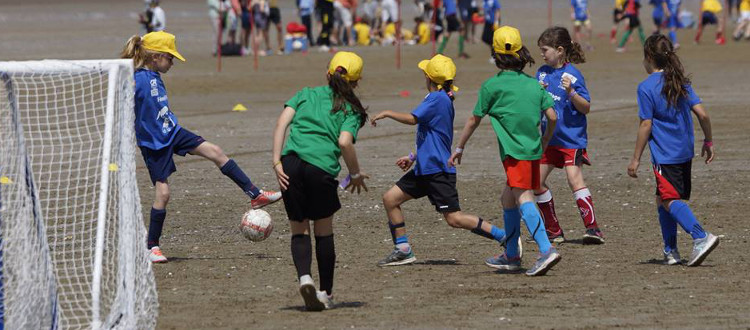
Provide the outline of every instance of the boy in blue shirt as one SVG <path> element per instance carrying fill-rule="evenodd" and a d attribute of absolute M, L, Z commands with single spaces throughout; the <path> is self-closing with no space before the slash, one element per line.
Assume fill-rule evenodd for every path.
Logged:
<path fill-rule="evenodd" d="M 701 156 L 706 156 L 706 164 L 711 163 L 715 155 L 712 140 L 712 133 L 710 119 L 703 107 L 701 101 L 695 93 L 671 42 L 664 35 L 653 35 L 647 39 L 644 48 L 644 65 L 650 76 L 639 84 L 637 94 L 640 121 L 635 150 L 627 170 L 631 177 L 636 178 L 641 156 L 647 142 L 651 151 L 654 174 L 656 178 L 656 202 L 664 243 L 664 264 L 671 265 L 682 263 L 676 244 L 677 223 L 693 238 L 693 249 L 687 266 L 698 266 L 719 243 L 718 237 L 704 230 L 684 200 L 689 200 L 691 192 L 691 171 L 694 146 L 693 124 L 691 111 L 696 114 L 705 136 Z"/>
<path fill-rule="evenodd" d="M 442 213 L 446 221 L 451 227 L 467 229 L 478 235 L 504 243 L 505 231 L 496 227 L 476 216 L 467 214 L 461 212 L 456 187 L 456 168 L 448 166 L 447 161 L 451 155 L 453 132 L 453 122 L 455 113 L 453 105 L 453 91 L 459 89 L 453 85 L 456 69 L 452 59 L 439 54 L 430 59 L 421 61 L 418 66 L 424 72 L 429 93 L 418 107 L 410 113 L 399 113 L 387 110 L 376 115 L 371 120 L 373 127 L 379 119 L 390 118 L 407 125 L 417 125 L 416 143 L 417 153 L 399 158 L 396 163 L 404 172 L 414 165 L 413 169 L 405 174 L 394 186 L 383 195 L 383 203 L 389 219 L 389 225 L 395 248 L 386 258 L 378 263 L 379 266 L 393 266 L 413 263 L 416 259 L 408 241 L 401 206 L 405 202 L 427 196 L 437 212 Z"/>

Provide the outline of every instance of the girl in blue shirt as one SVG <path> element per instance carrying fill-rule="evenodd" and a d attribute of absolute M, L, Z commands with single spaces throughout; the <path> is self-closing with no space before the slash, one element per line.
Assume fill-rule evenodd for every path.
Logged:
<path fill-rule="evenodd" d="M 149 33 L 142 37 L 135 35 L 128 40 L 121 54 L 122 58 L 133 59 L 134 65 L 135 94 L 134 98 L 136 115 L 135 126 L 137 144 L 140 148 L 156 193 L 151 211 L 147 245 L 150 260 L 155 263 L 168 262 L 158 246 L 166 213 L 166 208 L 170 195 L 168 177 L 177 170 L 173 160 L 173 154 L 184 156 L 188 153 L 209 159 L 219 167 L 222 173 L 234 181 L 251 199 L 252 208 L 257 209 L 281 199 L 281 193 L 277 192 L 260 190 L 251 182 L 249 178 L 233 160 L 228 158 L 218 146 L 209 142 L 179 125 L 176 117 L 169 108 L 166 90 L 160 75 L 169 71 L 173 64 L 173 59 L 186 60 L 177 52 L 175 36 L 161 31 Z"/>
<path fill-rule="evenodd" d="M 693 248 L 687 266 L 698 266 L 719 243 L 718 237 L 704 230 L 684 200 L 689 200 L 691 191 L 691 171 L 694 146 L 693 124 L 691 110 L 696 116 L 705 135 L 700 157 L 706 156 L 705 164 L 711 163 L 715 155 L 712 140 L 711 122 L 698 97 L 695 93 L 671 42 L 668 38 L 662 35 L 653 35 L 646 40 L 644 47 L 644 67 L 649 74 L 648 78 L 639 84 L 637 94 L 640 122 L 634 154 L 627 169 L 629 176 L 636 178 L 641 156 L 647 143 L 651 152 L 654 173 L 656 178 L 656 204 L 664 242 L 664 264 L 672 265 L 682 263 L 676 244 L 677 223 L 693 238 Z"/>
<path fill-rule="evenodd" d="M 408 241 L 401 205 L 410 200 L 427 196 L 437 212 L 442 213 L 446 221 L 451 227 L 467 229 L 478 235 L 504 243 L 506 232 L 476 216 L 460 212 L 458 194 L 456 187 L 456 168 L 447 165 L 447 161 L 451 155 L 454 115 L 453 98 L 453 89 L 457 90 L 453 83 L 456 71 L 455 63 L 448 57 L 438 54 L 431 59 L 421 61 L 418 66 L 424 72 L 426 84 L 429 93 L 418 107 L 410 113 L 400 113 L 387 110 L 379 113 L 370 120 L 374 127 L 379 119 L 390 118 L 407 125 L 417 125 L 416 143 L 417 153 L 399 158 L 395 163 L 405 172 L 414 164 L 413 169 L 408 172 L 389 190 L 383 196 L 383 202 L 389 221 L 389 225 L 395 248 L 386 258 L 378 263 L 379 266 L 393 266 L 413 263 L 416 259 Z"/>
<path fill-rule="evenodd" d="M 604 239 L 596 220 L 592 196 L 584 181 L 582 169 L 584 164 L 590 165 L 587 150 L 587 115 L 590 111 L 590 98 L 584 78 L 581 73 L 573 64 L 585 63 L 585 58 L 579 43 L 572 41 L 569 32 L 564 27 L 552 27 L 543 32 L 538 41 L 545 64 L 537 71 L 537 78 L 554 100 L 554 106 L 558 119 L 553 136 L 543 154 L 540 169 L 541 188 L 535 191 L 536 199 L 544 219 L 547 232 L 550 241 L 561 243 L 565 240 L 563 231 L 560 227 L 556 214 L 552 195 L 546 183 L 547 178 L 554 168 L 561 168 L 565 170 L 569 186 L 573 192 L 580 215 L 586 229 L 583 239 L 584 244 L 602 244 Z M 547 125 L 543 120 L 542 129 Z"/>

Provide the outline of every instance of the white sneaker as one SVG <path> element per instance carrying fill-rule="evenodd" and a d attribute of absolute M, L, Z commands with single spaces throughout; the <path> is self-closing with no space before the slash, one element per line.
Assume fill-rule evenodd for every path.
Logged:
<path fill-rule="evenodd" d="M 317 297 L 320 302 L 324 304 L 325 308 L 325 309 L 329 309 L 333 308 L 334 304 L 332 295 L 328 295 L 325 291 L 318 291 L 317 293 Z"/>
<path fill-rule="evenodd" d="M 693 250 L 689 261 L 687 265 L 692 267 L 693 266 L 699 266 L 705 259 L 719 244 L 719 238 L 711 233 L 706 233 L 706 237 L 701 239 L 695 239 L 693 245 Z"/>
<path fill-rule="evenodd" d="M 162 253 L 161 249 L 157 246 L 155 246 L 151 248 L 149 255 L 149 260 L 153 263 L 166 263 L 168 260 Z"/>
<path fill-rule="evenodd" d="M 321 311 L 327 308 L 326 307 L 325 303 L 318 298 L 318 292 L 312 279 L 310 275 L 303 275 L 300 279 L 300 293 L 302 296 L 305 303 L 305 306 L 308 311 Z"/>
<path fill-rule="evenodd" d="M 682 263 L 680 255 L 677 249 L 668 252 L 667 251 L 663 251 L 664 259 L 664 264 L 667 265 L 675 265 L 680 264 Z"/>

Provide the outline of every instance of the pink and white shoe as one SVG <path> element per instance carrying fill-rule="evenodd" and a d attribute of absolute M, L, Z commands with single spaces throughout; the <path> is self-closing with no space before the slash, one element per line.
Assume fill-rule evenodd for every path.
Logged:
<path fill-rule="evenodd" d="M 168 262 L 168 260 L 163 254 L 159 246 L 155 246 L 150 249 L 149 258 L 149 260 L 153 263 L 164 263 Z"/>
<path fill-rule="evenodd" d="M 282 192 L 266 191 L 261 190 L 259 195 L 255 198 L 251 200 L 251 205 L 252 209 L 259 209 L 265 206 L 276 202 L 282 198 Z"/>

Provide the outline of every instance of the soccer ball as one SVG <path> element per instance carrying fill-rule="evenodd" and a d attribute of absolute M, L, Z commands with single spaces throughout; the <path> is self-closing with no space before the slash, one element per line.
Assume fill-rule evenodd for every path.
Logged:
<path fill-rule="evenodd" d="M 303 42 L 299 40 L 294 40 L 292 43 L 292 47 L 294 50 L 298 50 L 302 49 L 303 45 Z"/>
<path fill-rule="evenodd" d="M 257 242 L 262 241 L 268 237 L 273 232 L 273 223 L 270 215 L 265 211 L 259 209 L 255 210 L 251 209 L 244 214 L 239 228 L 244 237 L 251 241 Z"/>

